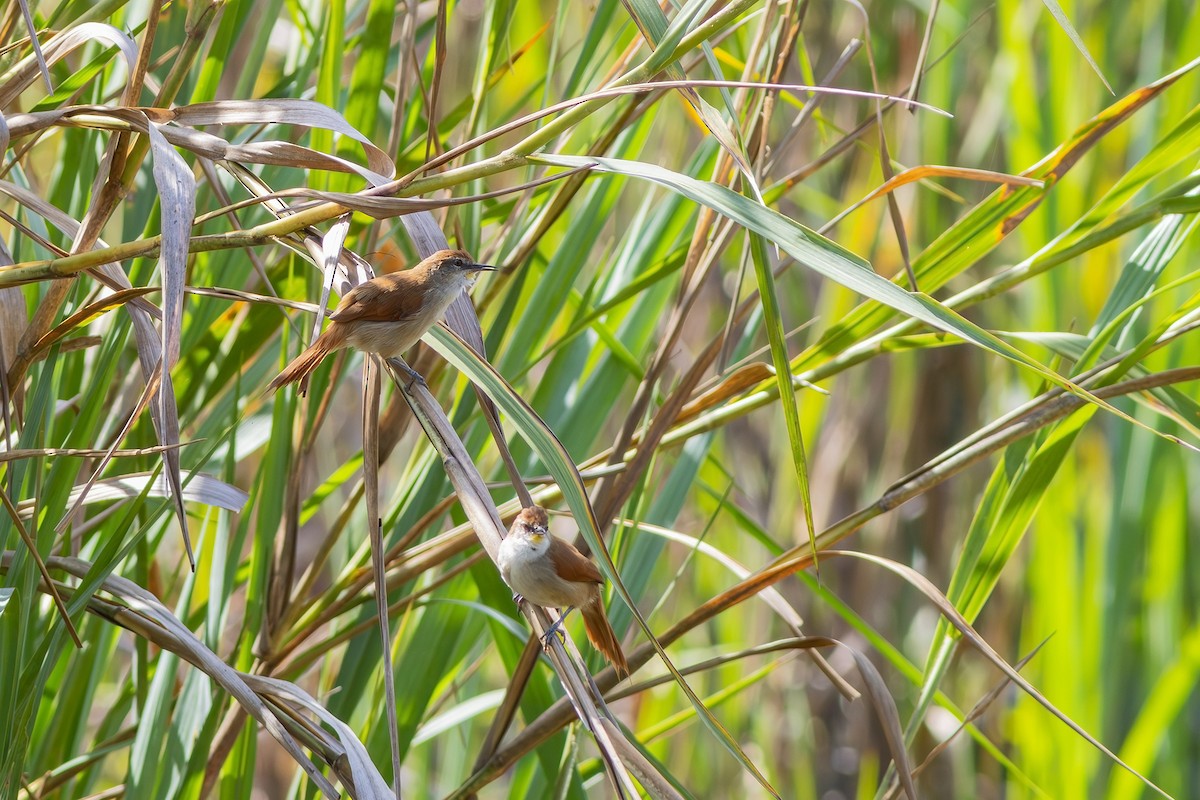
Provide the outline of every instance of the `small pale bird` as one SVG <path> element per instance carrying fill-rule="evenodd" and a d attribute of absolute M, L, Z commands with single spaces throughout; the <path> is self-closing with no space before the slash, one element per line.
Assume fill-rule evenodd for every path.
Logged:
<path fill-rule="evenodd" d="M 555 631 L 572 608 L 578 608 L 581 612 L 590 641 L 613 665 L 619 675 L 629 675 L 629 667 L 618 640 L 606 616 L 601 591 L 603 577 L 595 564 L 569 543 L 552 536 L 548 529 L 548 518 L 545 509 L 535 505 L 523 509 L 514 521 L 500 548 L 498 561 L 503 579 L 516 594 L 518 602 L 523 599 L 540 606 L 562 609 L 560 617 L 547 633 Z"/>
<path fill-rule="evenodd" d="M 411 269 L 377 277 L 354 287 L 341 300 L 331 318 L 329 326 L 269 384 L 268 390 L 273 391 L 284 385 L 299 381 L 301 394 L 306 393 L 310 375 L 328 354 L 348 346 L 388 358 L 399 357 L 416 343 L 424 333 L 438 321 L 460 292 L 470 287 L 476 274 L 481 271 L 493 271 L 494 267 L 477 263 L 469 254 L 460 250 L 441 250 L 424 259 Z M 414 380 L 421 377 L 410 370 Z"/>

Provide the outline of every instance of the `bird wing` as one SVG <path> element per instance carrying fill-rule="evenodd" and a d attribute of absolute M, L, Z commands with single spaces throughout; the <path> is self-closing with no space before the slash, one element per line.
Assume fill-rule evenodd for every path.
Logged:
<path fill-rule="evenodd" d="M 416 315 L 420 307 L 422 294 L 418 289 L 416 280 L 411 270 L 376 277 L 354 288 L 343 297 L 331 319 L 338 322 L 363 321 L 401 321 Z"/>
<path fill-rule="evenodd" d="M 604 583 L 602 575 L 594 563 L 569 544 L 559 539 L 553 539 L 549 552 L 550 557 L 558 575 L 566 580 L 580 582 Z"/>

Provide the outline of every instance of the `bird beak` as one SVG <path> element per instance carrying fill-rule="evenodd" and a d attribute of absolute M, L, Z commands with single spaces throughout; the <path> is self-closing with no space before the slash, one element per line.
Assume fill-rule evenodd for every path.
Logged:
<path fill-rule="evenodd" d="M 496 271 L 497 267 L 489 265 L 476 263 L 472 265 L 469 269 L 469 271 Z"/>

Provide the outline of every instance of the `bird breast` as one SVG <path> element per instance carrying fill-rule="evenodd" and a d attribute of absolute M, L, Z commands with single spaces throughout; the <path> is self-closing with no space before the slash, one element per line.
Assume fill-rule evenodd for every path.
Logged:
<path fill-rule="evenodd" d="M 423 319 L 413 319 L 397 321 L 359 321 L 355 322 L 347 337 L 350 344 L 362 351 L 379 354 L 386 358 L 402 357 L 436 321 L 436 317 L 427 322 Z"/>
<path fill-rule="evenodd" d="M 549 556 L 550 539 L 546 537 L 536 544 L 528 538 L 518 535 L 508 535 L 502 543 L 500 550 L 500 561 L 502 577 L 511 588 L 530 602 L 540 606 L 558 608 L 583 605 L 589 600 L 595 588 L 592 584 L 565 580 L 559 577 Z"/>

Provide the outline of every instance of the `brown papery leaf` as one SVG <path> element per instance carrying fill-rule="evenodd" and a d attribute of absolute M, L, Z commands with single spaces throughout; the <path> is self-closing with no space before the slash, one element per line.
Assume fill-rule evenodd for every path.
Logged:
<path fill-rule="evenodd" d="M 178 107 L 169 110 L 157 109 L 152 111 L 169 114 L 174 122 L 191 127 L 210 125 L 259 124 L 284 124 L 328 130 L 352 138 L 363 146 L 367 159 L 368 169 L 391 178 L 396 168 L 390 157 L 344 119 L 339 112 L 315 101 L 287 98 L 266 98 L 247 101 L 239 100 L 223 100 Z"/>
<path fill-rule="evenodd" d="M 844 209 L 817 231 L 825 234 L 851 213 L 872 200 L 895 191 L 899 187 L 923 180 L 934 178 L 957 178 L 986 183 L 992 183 L 1015 186 L 1042 187 L 1045 183 L 1038 179 L 987 170 L 933 165 L 924 165 L 910 168 L 892 176 L 862 199 Z"/>
<path fill-rule="evenodd" d="M 255 721 L 268 731 L 327 797 L 340 798 L 339 793 L 305 753 L 271 706 L 266 703 L 247 685 L 246 676 L 227 664 L 221 657 L 205 646 L 189 628 L 169 611 L 153 594 L 129 580 L 111 574 L 101 582 L 101 588 L 119 599 L 124 605 L 105 602 L 95 597 L 88 601 L 89 610 L 176 654 L 206 674 L 229 693 Z M 78 558 L 54 557 L 46 560 L 49 567 L 63 570 L 81 579 L 93 574 L 93 564 Z"/>
<path fill-rule="evenodd" d="M 163 124 L 158 128 L 163 137 L 172 144 L 214 161 L 230 161 L 359 174 L 374 186 L 389 181 L 389 174 L 380 173 L 336 156 L 284 141 L 267 141 L 236 144 L 210 133 L 177 125 Z M 75 127 L 115 130 L 132 130 L 147 134 L 150 124 L 148 117 L 162 117 L 151 108 L 125 108 L 106 106 L 72 106 L 52 110 L 10 115 L 9 120 L 11 137 L 20 138 L 54 126 Z"/>
<path fill-rule="evenodd" d="M 161 375 L 157 403 L 152 403 L 150 410 L 161 445 L 177 445 L 180 439 L 178 412 L 170 373 L 179 358 L 188 249 L 191 228 L 194 217 L 196 185 L 191 169 L 160 133 L 157 125 L 147 122 L 147 133 L 151 147 L 153 177 L 160 196 L 162 242 L 158 261 L 163 290 L 163 316 L 161 326 L 161 349 L 158 367 Z M 178 450 L 170 449 L 163 452 L 167 478 L 172 488 L 175 509 L 190 566 L 195 571 L 195 559 L 188 531 L 187 513 L 184 507 Z"/>

